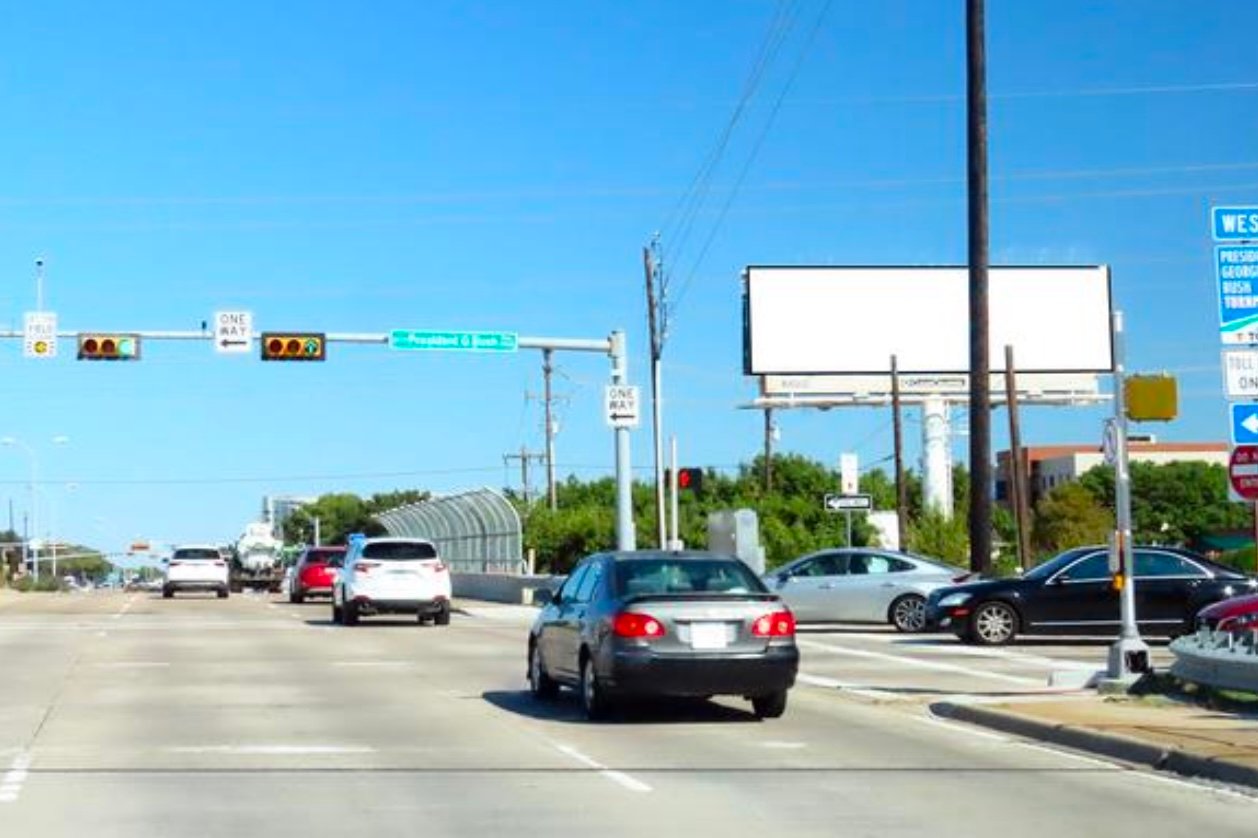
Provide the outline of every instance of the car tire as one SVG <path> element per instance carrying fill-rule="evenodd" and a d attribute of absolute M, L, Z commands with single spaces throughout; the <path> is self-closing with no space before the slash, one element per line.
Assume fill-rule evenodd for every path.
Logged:
<path fill-rule="evenodd" d="M 922 596 L 915 594 L 906 594 L 893 601 L 889 610 L 889 620 L 899 633 L 911 633 L 924 631 L 926 626 L 926 605 L 925 600 Z"/>
<path fill-rule="evenodd" d="M 587 719 L 591 721 L 597 721 L 605 719 L 610 714 L 611 703 L 598 679 L 593 661 L 586 653 L 582 658 L 580 670 L 579 693 L 583 710 Z"/>
<path fill-rule="evenodd" d="M 162 598 L 167 599 L 173 598 L 174 592 L 172 587 L 167 586 L 162 588 Z"/>
<path fill-rule="evenodd" d="M 979 645 L 990 646 L 1005 645 L 1013 641 L 1019 628 L 1019 618 L 1015 609 L 1009 604 L 999 601 L 983 602 L 975 608 L 970 621 L 967 639 Z"/>
<path fill-rule="evenodd" d="M 351 600 L 348 600 L 343 603 L 342 609 L 342 624 L 346 626 L 356 626 L 359 622 L 359 613 L 357 603 Z"/>
<path fill-rule="evenodd" d="M 294 592 L 290 592 L 289 599 L 290 603 L 295 604 L 302 604 L 304 600 L 303 594 L 297 591 L 292 591 Z"/>
<path fill-rule="evenodd" d="M 433 616 L 433 624 L 439 626 L 449 626 L 451 613 L 449 604 L 444 604 Z"/>
<path fill-rule="evenodd" d="M 332 612 L 332 622 L 336 625 L 343 625 L 343 610 L 337 603 L 335 592 L 333 595 L 331 608 Z"/>
<path fill-rule="evenodd" d="M 559 686 L 546 672 L 536 642 L 531 642 L 529 648 L 529 668 L 528 672 L 530 689 L 531 693 L 537 698 L 546 700 L 554 698 L 558 694 Z"/>
<path fill-rule="evenodd" d="M 787 703 L 787 690 L 783 689 L 766 695 L 754 696 L 751 700 L 754 714 L 761 719 L 781 717 L 785 711 Z"/>
<path fill-rule="evenodd" d="M 224 599 L 228 598 L 229 594 L 228 588 L 224 587 L 217 589 L 216 594 L 219 599 Z"/>

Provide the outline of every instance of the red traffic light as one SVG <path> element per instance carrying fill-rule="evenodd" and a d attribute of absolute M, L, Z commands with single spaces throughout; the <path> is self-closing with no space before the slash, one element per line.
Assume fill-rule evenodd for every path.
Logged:
<path fill-rule="evenodd" d="M 322 333 L 263 333 L 261 337 L 261 359 L 265 361 L 323 361 L 326 357 L 326 336 Z"/>
<path fill-rule="evenodd" d="M 697 492 L 701 490 L 702 485 L 703 471 L 699 468 L 683 468 L 678 470 L 677 479 L 678 489 L 689 490 Z"/>

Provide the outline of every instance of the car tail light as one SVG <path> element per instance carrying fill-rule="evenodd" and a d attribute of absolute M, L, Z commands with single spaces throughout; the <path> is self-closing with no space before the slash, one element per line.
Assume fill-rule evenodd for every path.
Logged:
<path fill-rule="evenodd" d="M 439 574 L 447 572 L 448 568 L 443 562 L 438 561 L 432 565 L 432 571 Z"/>
<path fill-rule="evenodd" d="M 368 562 L 360 562 L 354 565 L 354 573 L 360 573 L 367 574 L 374 568 L 379 566 L 378 563 Z"/>
<path fill-rule="evenodd" d="M 664 625 L 658 620 L 644 613 L 628 612 L 620 612 L 613 618 L 613 631 L 618 637 L 635 638 L 656 638 L 663 637 L 665 633 Z"/>
<path fill-rule="evenodd" d="M 786 609 L 762 616 L 754 621 L 752 625 L 752 635 L 758 637 L 793 637 L 795 633 L 795 620 L 792 613 Z"/>

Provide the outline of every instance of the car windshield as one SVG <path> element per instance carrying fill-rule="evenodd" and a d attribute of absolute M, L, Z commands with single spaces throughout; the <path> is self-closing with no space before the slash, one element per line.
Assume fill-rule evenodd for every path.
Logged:
<path fill-rule="evenodd" d="M 307 566 L 314 565 L 324 565 L 339 559 L 344 555 L 344 551 L 338 550 L 322 549 L 320 550 L 311 550 L 306 554 L 304 562 Z"/>
<path fill-rule="evenodd" d="M 220 554 L 216 549 L 208 548 L 182 548 L 174 551 L 172 559 L 177 560 L 217 560 L 221 558 Z"/>
<path fill-rule="evenodd" d="M 431 543 L 415 541 L 417 542 L 378 542 L 365 545 L 362 552 L 364 558 L 395 561 L 414 560 L 429 560 L 438 558 L 435 547 Z"/>
<path fill-rule="evenodd" d="M 1024 574 L 1023 578 L 1033 580 L 1041 580 L 1046 579 L 1086 553 L 1094 551 L 1096 547 L 1089 547 L 1070 550 L 1036 566 Z"/>
<path fill-rule="evenodd" d="M 661 558 L 657 559 L 637 559 L 617 562 L 615 568 L 615 591 L 618 596 L 653 594 L 723 593 L 727 594 L 762 593 L 768 591 L 751 570 L 737 560 L 716 558 Z"/>

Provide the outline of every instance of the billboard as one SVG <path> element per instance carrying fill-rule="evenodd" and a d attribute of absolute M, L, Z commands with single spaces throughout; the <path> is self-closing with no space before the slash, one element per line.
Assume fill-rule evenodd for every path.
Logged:
<path fill-rule="evenodd" d="M 800 375 L 788 376 L 766 375 L 761 378 L 761 394 L 765 396 L 848 396 L 856 400 L 889 398 L 893 389 L 890 375 L 854 375 Z M 1015 379 L 1020 399 L 1084 398 L 1097 396 L 1100 392 L 1098 375 L 1075 373 L 1018 373 Z M 947 374 L 901 374 L 899 384 L 902 398 L 911 401 L 920 401 L 924 398 L 969 398 L 969 375 L 964 373 Z M 1003 372 L 990 375 L 989 388 L 993 401 L 1004 400 L 1006 384 Z"/>
<path fill-rule="evenodd" d="M 969 371 L 969 281 L 966 267 L 752 267 L 746 268 L 744 292 L 744 372 L 750 375 L 889 374 L 891 356 L 896 355 L 900 373 L 959 374 Z M 1109 270 L 1107 266 L 1080 267 L 993 267 L 989 269 L 989 350 L 991 371 L 1004 371 L 1004 346 L 1013 345 L 1017 372 L 1109 373 L 1113 366 Z"/>

